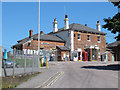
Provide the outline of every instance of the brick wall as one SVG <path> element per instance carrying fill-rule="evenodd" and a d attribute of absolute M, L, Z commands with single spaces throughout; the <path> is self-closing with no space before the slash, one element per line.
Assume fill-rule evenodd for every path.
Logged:
<path fill-rule="evenodd" d="M 84 46 L 87 45 L 98 45 L 100 49 L 101 53 L 105 52 L 105 48 L 106 42 L 105 35 L 89 34 L 90 33 L 82 33 L 75 31 L 74 34 L 75 34 L 74 41 L 74 50 L 78 50 L 76 49 L 81 48 L 84 52 Z M 99 44 L 97 40 L 97 36 L 100 36 L 101 37 L 101 41 Z M 91 39 L 91 41 L 87 41 L 87 35 L 90 35 Z M 78 32 L 81 36 L 81 40 L 79 42 L 78 37 Z"/>
<path fill-rule="evenodd" d="M 63 57 L 63 61 L 65 61 L 64 54 L 66 54 L 66 57 L 68 52 L 69 52 L 69 56 L 70 56 L 70 52 L 68 51 L 61 51 L 61 56 Z M 69 57 L 68 60 L 69 62 Z"/>
<path fill-rule="evenodd" d="M 40 41 L 40 48 L 49 49 L 55 49 L 56 47 L 56 45 L 64 46 L 64 43 L 63 42 L 59 42 L 45 41 Z M 38 48 L 38 40 L 33 40 L 30 42 L 28 42 L 23 45 L 23 49 L 32 49 L 37 50 Z M 30 45 L 27 44 L 30 43 Z"/>
<path fill-rule="evenodd" d="M 108 51 L 108 61 L 112 61 L 112 53 Z"/>

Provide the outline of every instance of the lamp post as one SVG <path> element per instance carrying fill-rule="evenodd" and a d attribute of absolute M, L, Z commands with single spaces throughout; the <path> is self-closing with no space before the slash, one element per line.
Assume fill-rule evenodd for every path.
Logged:
<path fill-rule="evenodd" d="M 39 1 L 39 15 L 38 20 L 39 18 L 38 23 L 38 68 L 39 70 L 39 66 L 40 54 L 40 0 Z"/>

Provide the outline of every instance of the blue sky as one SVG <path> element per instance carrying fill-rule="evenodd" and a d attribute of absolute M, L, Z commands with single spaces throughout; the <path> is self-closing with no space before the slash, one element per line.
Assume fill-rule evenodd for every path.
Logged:
<path fill-rule="evenodd" d="M 73 3 L 66 2 L 68 3 L 62 2 L 61 3 L 55 2 L 42 2 L 41 5 L 41 29 L 44 33 L 48 33 L 52 31 L 53 30 L 53 26 L 52 23 L 55 17 L 56 19 L 57 17 L 58 24 L 58 28 L 60 28 L 64 26 L 64 15 L 67 14 L 70 21 L 70 25 L 72 23 L 86 24 L 90 27 L 92 28 L 96 28 L 96 23 L 98 19 L 100 21 L 101 25 L 103 25 L 105 24 L 103 20 L 103 18 L 111 17 L 115 15 L 118 11 L 117 7 L 114 7 L 112 3 L 106 2 L 81 2 Z M 38 31 L 38 2 L 24 2 L 18 3 L 12 2 L 2 3 L 2 45 L 3 47 L 9 49 L 7 50 L 11 50 L 11 46 L 17 43 L 17 41 L 26 37 L 29 35 L 29 30 L 33 28 L 33 32 L 35 35 Z M 116 35 L 112 34 L 111 33 L 111 32 L 105 29 L 102 29 L 103 32 L 107 33 L 106 38 L 107 42 L 111 43 L 111 42 L 115 41 L 114 36 Z"/>

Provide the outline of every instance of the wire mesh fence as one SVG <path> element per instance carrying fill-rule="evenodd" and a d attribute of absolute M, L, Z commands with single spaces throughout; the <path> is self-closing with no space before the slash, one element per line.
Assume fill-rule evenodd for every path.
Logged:
<path fill-rule="evenodd" d="M 30 55 L 24 54 L 23 55 L 22 50 L 19 50 L 20 53 L 17 53 L 17 51 L 14 51 L 13 55 L 8 53 L 7 51 L 7 59 L 4 59 L 5 53 L 4 55 L 5 51 L 3 54 L 3 58 L 2 62 L 3 60 L 2 69 L 3 67 L 2 72 L 2 76 L 12 76 L 13 74 L 13 76 L 21 74 L 25 74 L 37 72 L 39 71 L 38 64 L 38 56 L 36 55 Z"/>
<path fill-rule="evenodd" d="M 13 55 L 15 56 L 11 56 L 7 58 L 9 59 L 5 60 L 5 65 L 7 77 L 8 76 L 14 75 L 13 76 L 15 75 L 24 74 L 38 72 L 39 71 L 38 64 L 38 56 L 36 55 Z M 6 76 L 4 74 L 3 72 L 3 76 Z"/>
<path fill-rule="evenodd" d="M 35 53 L 30 54 L 30 53 L 28 54 L 23 52 L 23 50 L 16 50 L 13 52 L 13 56 L 11 53 L 10 56 L 8 52 L 7 54 L 7 58 L 8 59 L 4 60 L 4 53 L 3 56 L 3 60 L 5 64 L 5 65 L 3 64 L 1 65 L 4 65 L 5 69 L 4 71 L 4 67 L 2 71 L 2 73 L 3 71 L 2 76 L 13 76 L 21 74 L 26 74 L 30 73 L 39 72 L 41 66 L 42 67 L 47 67 L 46 64 L 46 61 L 57 61 L 57 54 L 56 56 L 57 51 L 53 50 L 40 50 L 40 60 L 38 60 L 38 54 L 33 54 Z M 5 71 L 6 72 L 7 75 L 5 75 Z M 45 65 L 43 65 L 44 63 Z"/>

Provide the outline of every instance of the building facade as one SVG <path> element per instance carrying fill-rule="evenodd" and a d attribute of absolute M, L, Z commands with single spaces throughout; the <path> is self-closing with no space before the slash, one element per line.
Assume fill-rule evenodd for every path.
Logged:
<path fill-rule="evenodd" d="M 40 49 L 51 50 L 56 50 L 56 51 L 55 55 L 59 55 L 57 57 L 58 60 L 64 60 L 64 61 L 69 59 L 70 60 L 76 61 L 80 60 L 85 61 L 90 61 L 94 60 L 99 61 L 101 60 L 101 54 L 105 52 L 106 50 L 106 39 L 105 37 L 106 33 L 102 32 L 101 31 L 99 20 L 98 22 L 97 20 L 96 29 L 91 28 L 86 25 L 88 24 L 83 25 L 75 23 L 73 23 L 69 25 L 69 20 L 67 15 L 65 15 L 64 23 L 64 27 L 60 29 L 57 28 L 58 23 L 55 17 L 53 24 L 53 31 L 47 34 L 43 34 L 43 32 L 41 33 L 40 38 Z M 33 31 L 31 30 L 30 29 L 29 35 L 30 36 L 24 39 L 18 41 L 18 44 L 14 45 L 13 48 L 15 47 L 18 51 L 19 49 L 21 50 L 25 53 L 23 54 L 38 54 L 38 34 L 33 35 Z"/>
<path fill-rule="evenodd" d="M 40 55 L 45 54 L 43 53 L 48 53 L 50 58 L 52 55 L 53 59 L 52 57 L 53 60 L 57 60 L 58 55 L 57 57 L 56 54 L 57 56 L 57 52 L 60 52 L 61 57 L 60 58 L 63 62 L 67 56 L 63 58 L 63 55 L 67 53 L 65 52 L 68 52 L 68 50 L 64 50 L 64 53 L 62 50 L 55 48 L 58 47 L 63 46 L 64 48 L 65 43 L 66 42 L 57 36 L 53 35 L 49 35 L 45 34 L 42 32 L 40 34 Z M 29 37 L 26 38 L 21 40 L 17 41 L 18 43 L 12 46 L 13 50 L 15 48 L 16 50 L 16 54 L 18 55 L 22 55 L 20 54 L 25 55 L 38 55 L 38 34 L 33 35 L 33 30 L 30 30 L 29 33 Z M 69 57 L 68 58 L 69 60 Z"/>
<path fill-rule="evenodd" d="M 65 24 L 63 28 L 59 29 L 57 30 L 59 31 L 52 32 L 48 34 L 52 35 L 56 35 L 60 37 L 66 42 L 65 45 L 66 47 L 70 48 L 71 55 L 69 56 L 71 56 L 71 60 L 75 61 L 82 60 L 87 61 L 98 60 L 96 61 L 101 60 L 101 54 L 106 51 L 106 39 L 105 37 L 106 33 L 102 32 L 101 31 L 100 24 L 98 20 L 96 26 L 97 29 L 92 29 L 94 28 L 87 27 L 87 24 L 83 25 L 74 23 L 69 25 L 69 20 L 66 14 L 64 21 L 65 21 Z M 67 25 L 69 26 L 66 26 Z"/>
<path fill-rule="evenodd" d="M 115 42 L 108 44 L 107 48 L 111 49 L 112 52 L 114 56 L 114 60 L 116 61 L 120 61 L 120 41 L 115 41 Z"/>

